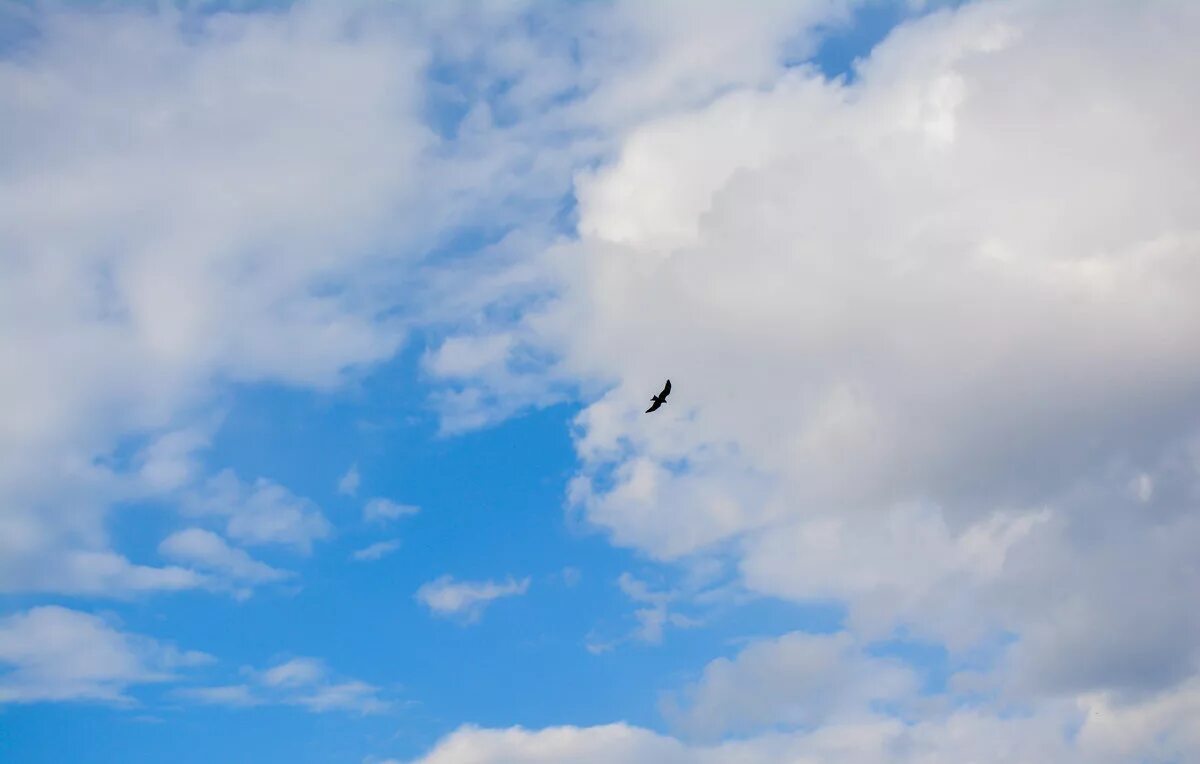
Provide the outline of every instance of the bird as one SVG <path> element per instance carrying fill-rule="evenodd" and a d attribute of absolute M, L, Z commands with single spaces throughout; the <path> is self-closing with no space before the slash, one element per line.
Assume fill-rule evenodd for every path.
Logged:
<path fill-rule="evenodd" d="M 650 413 L 656 410 L 664 403 L 671 390 L 671 383 L 669 379 L 666 382 L 664 387 L 658 395 L 652 397 L 652 404 L 649 409 L 647 409 L 645 413 Z"/>

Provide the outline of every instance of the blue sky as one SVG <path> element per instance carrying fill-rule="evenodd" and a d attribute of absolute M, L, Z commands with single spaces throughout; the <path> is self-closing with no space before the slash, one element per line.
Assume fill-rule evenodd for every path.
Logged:
<path fill-rule="evenodd" d="M 1200 15 L 1179 5 L 779 0 L 751 10 L 728 3 L 300 3 L 26 4 L 0 3 L 0 344 L 7 409 L 0 426 L 0 759 L 27 762 L 253 761 L 472 764 L 509 762 L 938 761 L 1187 762 L 1200 748 L 1187 720 L 1200 710 L 1200 568 L 1194 563 L 1199 315 L 1193 303 L 1199 220 L 1187 137 L 1200 93 L 1185 76 Z M 667 375 L 675 389 L 663 412 L 640 413 Z"/>

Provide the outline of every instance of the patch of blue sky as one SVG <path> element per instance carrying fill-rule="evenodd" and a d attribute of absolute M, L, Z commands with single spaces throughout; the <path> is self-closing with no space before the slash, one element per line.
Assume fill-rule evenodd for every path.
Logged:
<path fill-rule="evenodd" d="M 843 78 L 845 82 L 852 83 L 857 79 L 856 62 L 867 56 L 896 26 L 912 18 L 961 6 L 965 0 L 925 0 L 921 2 L 906 2 L 902 0 L 867 0 L 854 8 L 847 22 L 831 24 L 827 27 L 815 55 L 792 58 L 786 62 L 790 66 L 814 65 L 829 79 Z"/>

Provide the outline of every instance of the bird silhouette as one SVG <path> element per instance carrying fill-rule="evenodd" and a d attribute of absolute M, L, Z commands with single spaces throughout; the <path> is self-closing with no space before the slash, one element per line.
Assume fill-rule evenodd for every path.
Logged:
<path fill-rule="evenodd" d="M 650 413 L 656 410 L 664 403 L 671 390 L 671 383 L 668 378 L 660 394 L 652 397 L 652 404 L 649 409 L 647 409 L 645 413 Z"/>

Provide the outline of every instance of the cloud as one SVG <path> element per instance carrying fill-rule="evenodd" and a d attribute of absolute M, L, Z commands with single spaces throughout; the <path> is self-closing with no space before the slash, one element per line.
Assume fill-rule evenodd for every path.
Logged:
<path fill-rule="evenodd" d="M 901 700 L 911 697 L 919 687 L 916 675 L 897 661 L 869 657 L 849 634 L 816 635 L 793 632 L 774 639 L 757 641 L 744 648 L 732 659 L 719 658 L 707 664 L 699 680 L 678 693 L 665 696 L 662 705 L 667 719 L 690 736 L 707 740 L 719 739 L 729 732 L 742 734 L 767 731 L 775 727 L 813 729 L 834 721 L 844 722 L 866 714 L 872 703 Z"/>
<path fill-rule="evenodd" d="M 261 705 L 264 701 L 255 695 L 251 688 L 246 685 L 225 685 L 221 686 L 182 688 L 176 691 L 176 695 L 182 698 L 209 705 L 218 705 L 236 707 L 247 707 Z"/>
<path fill-rule="evenodd" d="M 356 494 L 360 484 L 360 474 L 356 464 L 352 464 L 344 474 L 339 479 L 337 486 L 338 492 L 345 495 L 352 496 Z"/>
<path fill-rule="evenodd" d="M 530 583 L 529 577 L 517 581 L 510 576 L 505 582 L 483 581 L 474 582 L 468 581 L 457 582 L 449 575 L 444 575 L 421 586 L 416 593 L 416 598 L 436 615 L 446 617 L 456 617 L 467 623 L 477 622 L 482 616 L 485 609 L 496 599 L 526 594 Z"/>
<path fill-rule="evenodd" d="M 1081 708 L 1057 707 L 1044 715 L 994 714 L 968 708 L 906 724 L 897 719 L 878 717 L 824 726 L 816 730 L 773 733 L 712 744 L 693 744 L 624 723 L 590 727 L 558 726 L 533 731 L 522 728 L 488 729 L 466 726 L 443 738 L 427 755 L 415 760 L 415 764 L 538 764 L 562 761 L 626 764 L 705 764 L 839 761 L 849 764 L 917 764 L 938 761 L 970 761 L 982 764 L 1006 764 L 1014 761 L 1074 764 L 1116 764 L 1129 760 L 1132 751 L 1149 751 L 1163 760 L 1187 760 L 1200 742 L 1183 715 L 1194 711 L 1198 696 L 1194 690 L 1174 695 L 1160 706 L 1140 706 L 1117 711 L 1101 703 L 1087 703 Z M 1063 730 L 1068 724 L 1081 726 L 1075 737 Z"/>
<path fill-rule="evenodd" d="M 840 761 L 850 764 L 914 764 L 956 761 L 1002 764 L 1013 761 L 1076 764 L 1119 764 L 1133 759 L 1186 761 L 1200 751 L 1200 737 L 1191 721 L 1200 703 L 1200 686 L 1195 681 L 1147 702 L 1120 703 L 1105 695 L 1084 695 L 1067 702 L 1046 702 L 1014 714 L 1012 708 L 979 704 L 948 706 L 942 696 L 917 695 L 913 676 L 889 661 L 870 657 L 855 649 L 845 634 L 824 636 L 791 634 L 750 645 L 731 661 L 719 660 L 708 665 L 701 680 L 685 690 L 694 703 L 683 718 L 697 725 L 716 724 L 716 729 L 698 727 L 702 740 L 688 740 L 621 723 L 587 727 L 557 726 L 534 730 L 518 727 L 490 729 L 466 725 L 444 737 L 413 764 L 534 764 L 560 761 L 587 762 L 702 764 Z M 909 700 L 904 719 L 880 711 L 880 703 Z M 719 731 L 731 729 L 755 732 L 712 741 Z"/>
<path fill-rule="evenodd" d="M 1200 14 L 1193 8 L 988 2 L 932 13 L 905 23 L 858 64 L 854 81 L 830 81 L 810 67 L 775 67 L 752 87 L 731 87 L 702 102 L 683 103 L 627 125 L 610 159 L 577 176 L 578 234 L 544 255 L 557 292 L 517 320 L 464 333 L 482 339 L 512 335 L 511 352 L 553 357 L 541 383 L 549 390 L 566 380 L 601 393 L 578 417 L 576 447 L 583 466 L 569 493 L 576 511 L 615 542 L 669 563 L 711 554 L 729 559 L 750 591 L 799 603 L 845 602 L 855 635 L 884 637 L 899 625 L 958 650 L 1005 632 L 1016 636 L 1009 658 L 1013 691 L 1062 698 L 1080 692 L 1163 693 L 1196 675 L 1200 625 L 1176 593 L 1200 588 L 1196 517 L 1199 356 L 1200 207 L 1189 168 L 1200 162 L 1192 132 L 1200 91 L 1189 77 Z M 655 418 L 642 416 L 644 400 L 666 375 L 676 383 L 671 405 Z M 488 355 L 479 389 L 503 390 L 510 365 Z"/>
<path fill-rule="evenodd" d="M 254 559 L 243 550 L 229 546 L 223 538 L 213 532 L 197 528 L 190 528 L 171 534 L 160 543 L 159 552 L 166 557 L 210 571 L 236 584 L 253 585 L 277 582 L 290 577 L 290 572 L 276 569 Z"/>
<path fill-rule="evenodd" d="M 315 713 L 342 711 L 369 714 L 381 713 L 389 708 L 389 703 L 380 698 L 379 688 L 360 680 L 341 678 L 333 674 L 322 660 L 306 657 L 297 657 L 276 664 L 264 670 L 245 668 L 242 673 L 250 679 L 248 683 L 200 687 L 183 688 L 175 693 L 180 697 L 204 704 L 240 707 L 270 704 L 276 704 L 300 706 Z"/>
<path fill-rule="evenodd" d="M 305 553 L 309 552 L 314 541 L 326 538 L 332 529 L 317 506 L 307 499 L 295 496 L 282 486 L 261 477 L 252 484 L 242 483 L 233 471 L 227 469 L 208 479 L 203 486 L 185 499 L 184 511 L 195 516 L 212 515 L 228 517 L 225 531 L 230 537 L 247 544 L 278 544 L 292 546 Z"/>
<path fill-rule="evenodd" d="M 696 621 L 678 613 L 669 612 L 670 602 L 679 598 L 678 592 L 652 590 L 646 583 L 625 572 L 618 577 L 617 584 L 625 595 L 635 602 L 650 606 L 637 609 L 634 614 L 639 623 L 638 628 L 631 634 L 632 638 L 650 644 L 660 644 L 663 639 L 665 626 L 670 625 L 683 628 L 698 625 Z"/>
<path fill-rule="evenodd" d="M 294 658 L 261 672 L 259 679 L 263 684 L 274 687 L 291 687 L 309 685 L 317 681 L 325 672 L 324 666 L 319 660 L 311 658 Z"/>
<path fill-rule="evenodd" d="M 57 606 L 41 606 L 0 619 L 0 703 L 21 703 L 74 701 L 133 702 L 126 692 L 131 686 L 175 680 L 178 669 L 209 662 L 212 658 L 199 652 L 185 651 L 147 637 L 120 631 L 97 616 Z"/>
<path fill-rule="evenodd" d="M 416 514 L 421 510 L 417 506 L 398 503 L 386 498 L 376 498 L 372 499 L 365 504 L 363 511 L 364 519 L 370 522 L 385 522 Z"/>
<path fill-rule="evenodd" d="M 417 72 L 424 56 L 411 40 L 371 33 L 343 35 L 338 15 L 301 7 L 279 14 L 219 14 L 204 18 L 169 9 L 104 13 L 41 9 L 29 14 L 36 33 L 20 58 L 0 60 L 0 109 L 6 116 L 6 138 L 0 151 L 0 240 L 5 278 L 0 279 L 2 394 L 22 405 L 6 407 L 0 421 L 0 521 L 6 528 L 4 580 L 21 589 L 76 590 L 87 584 L 55 572 L 80 554 L 120 556 L 109 548 L 103 526 L 112 503 L 169 490 L 188 478 L 189 455 L 201 442 L 178 443 L 169 462 L 152 452 L 139 475 L 110 457 L 115 449 L 188 429 L 213 415 L 213 396 L 225 383 L 264 381 L 329 388 L 352 366 L 389 357 L 403 337 L 403 327 L 378 315 L 381 300 L 362 282 L 382 226 L 408 227 L 398 209 L 417 187 L 415 167 L 431 136 L 421 123 Z"/>
<path fill-rule="evenodd" d="M 381 559 L 399 549 L 402 542 L 398 539 L 392 539 L 373 543 L 361 549 L 354 551 L 351 556 L 355 561 L 375 561 Z"/>

